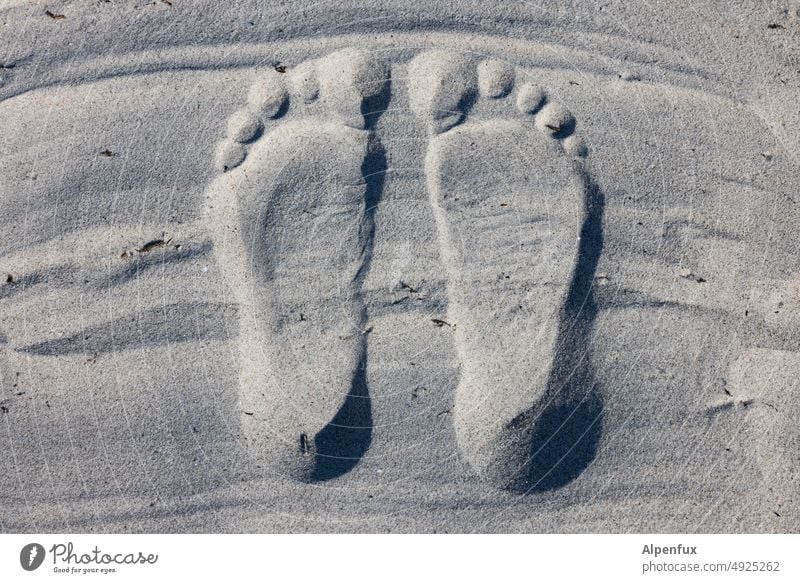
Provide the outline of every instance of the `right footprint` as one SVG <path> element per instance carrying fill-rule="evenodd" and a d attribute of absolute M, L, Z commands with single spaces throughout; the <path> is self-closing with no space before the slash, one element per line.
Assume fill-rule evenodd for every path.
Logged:
<path fill-rule="evenodd" d="M 600 433 L 602 405 L 588 365 L 587 345 L 594 313 L 590 287 L 602 243 L 600 194 L 591 186 L 585 166 L 586 148 L 574 133 L 575 121 L 571 114 L 539 87 L 529 83 L 515 84 L 515 69 L 503 62 L 487 61 L 477 64 L 456 54 L 432 51 L 419 54 L 408 65 L 410 109 L 427 123 L 431 134 L 425 165 L 429 195 L 437 219 L 442 259 L 448 273 L 448 321 L 452 326 L 461 363 L 461 381 L 455 397 L 454 420 L 459 449 L 480 476 L 499 487 L 522 491 L 541 491 L 560 487 L 577 477 L 593 460 Z"/>

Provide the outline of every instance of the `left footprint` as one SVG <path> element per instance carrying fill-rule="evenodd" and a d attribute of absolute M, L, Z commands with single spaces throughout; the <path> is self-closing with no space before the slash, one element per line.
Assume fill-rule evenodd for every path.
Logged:
<path fill-rule="evenodd" d="M 387 65 L 358 50 L 348 49 L 302 64 L 286 75 L 271 71 L 252 85 L 245 108 L 231 117 L 226 140 L 219 147 L 216 159 L 220 173 L 207 191 L 207 216 L 220 266 L 240 305 L 240 361 L 239 394 L 243 431 L 254 458 L 303 482 L 334 478 L 354 468 L 371 443 L 371 406 L 365 383 L 366 316 L 360 292 L 372 244 L 373 228 L 371 211 L 380 191 L 385 165 L 383 150 L 371 127 L 388 99 L 389 74 Z"/>

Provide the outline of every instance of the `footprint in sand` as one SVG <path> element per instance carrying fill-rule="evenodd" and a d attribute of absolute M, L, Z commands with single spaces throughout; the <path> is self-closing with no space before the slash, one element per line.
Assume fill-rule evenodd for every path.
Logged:
<path fill-rule="evenodd" d="M 432 51 L 419 54 L 408 65 L 410 109 L 427 123 L 431 134 L 425 164 L 429 196 L 437 220 L 442 259 L 448 274 L 448 322 L 453 326 L 462 375 L 455 399 L 454 420 L 459 449 L 479 475 L 500 487 L 528 491 L 551 489 L 572 480 L 592 460 L 600 427 L 600 400 L 591 378 L 585 344 L 593 317 L 590 287 L 600 247 L 600 198 L 587 177 L 586 149 L 575 132 L 574 116 L 539 87 L 526 81 L 519 84 L 512 66 L 490 60 L 477 64 L 456 54 Z"/>
<path fill-rule="evenodd" d="M 454 419 L 459 448 L 478 474 L 499 487 L 530 491 L 556 488 L 577 476 L 593 458 L 600 424 L 600 403 L 587 362 L 586 344 L 595 310 L 589 293 L 600 246 L 600 202 L 587 177 L 586 147 L 574 133 L 575 119 L 536 84 L 516 82 L 516 70 L 498 61 L 471 62 L 455 54 L 431 51 L 416 56 L 408 65 L 410 110 L 428 124 L 430 135 L 425 170 L 448 278 L 449 313 L 463 372 L 455 400 Z M 372 414 L 364 375 L 367 327 L 361 289 L 374 233 L 371 212 L 379 196 L 385 164 L 382 147 L 371 127 L 388 101 L 388 67 L 355 50 L 345 50 L 296 68 L 290 77 L 272 71 L 252 84 L 246 107 L 231 117 L 227 137 L 217 149 L 220 174 L 208 192 L 208 208 L 221 266 L 240 303 L 240 400 L 244 432 L 255 457 L 303 481 L 333 478 L 353 468 L 370 444 Z"/>
<path fill-rule="evenodd" d="M 385 106 L 389 87 L 389 69 L 374 57 L 349 48 L 296 67 L 290 75 L 269 70 L 251 85 L 246 106 L 231 117 L 227 137 L 216 150 L 219 174 L 207 192 L 207 211 L 221 268 L 240 305 L 240 402 L 243 432 L 254 457 L 279 472 L 303 481 L 324 480 L 343 474 L 356 464 L 370 444 L 372 419 L 364 372 L 367 331 L 360 289 L 370 254 L 373 234 L 372 211 L 385 167 L 382 146 L 371 128 Z"/>

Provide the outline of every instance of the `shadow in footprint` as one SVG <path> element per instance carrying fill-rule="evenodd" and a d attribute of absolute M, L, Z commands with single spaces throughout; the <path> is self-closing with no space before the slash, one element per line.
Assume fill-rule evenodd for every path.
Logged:
<path fill-rule="evenodd" d="M 555 396 L 552 403 L 536 419 L 530 442 L 530 453 L 524 479 L 513 488 L 527 492 L 542 492 L 562 487 L 578 477 L 594 460 L 602 433 L 603 423 L 603 405 L 600 387 L 594 383 L 589 358 L 588 340 L 591 336 L 596 310 L 593 294 L 593 283 L 597 265 L 603 249 L 603 226 L 602 221 L 605 198 L 599 187 L 587 179 L 587 215 L 581 231 L 578 261 L 562 313 L 559 346 L 555 360 L 560 364 L 551 379 L 551 390 Z M 562 371 L 573 371 L 564 375 Z M 569 377 L 564 384 L 564 376 Z"/>
<path fill-rule="evenodd" d="M 360 364 L 345 402 L 331 421 L 314 438 L 315 462 L 311 477 L 312 481 L 324 481 L 336 478 L 352 470 L 367 451 L 371 443 L 373 419 L 366 377 L 367 348 L 365 341 Z M 356 276 L 356 283 L 361 289 L 370 269 L 375 229 L 375 213 L 383 191 L 387 166 L 385 149 L 376 135 L 371 134 L 368 151 L 362 166 L 362 174 L 366 183 L 365 202 L 365 214 L 360 238 L 364 260 L 361 268 Z M 370 100 L 362 112 L 367 122 L 367 127 L 372 127 L 386 107 L 389 97 L 388 91 Z M 301 437 L 301 453 L 308 446 Z M 361 320 L 367 322 L 366 309 Z"/>
<path fill-rule="evenodd" d="M 602 432 L 603 421 L 602 401 L 598 392 L 594 387 L 584 400 L 567 403 L 556 406 L 544 412 L 537 421 L 537 427 L 532 440 L 533 444 L 526 483 L 527 489 L 531 492 L 541 492 L 560 488 L 577 478 L 589 465 L 595 457 Z"/>
<path fill-rule="evenodd" d="M 355 467 L 371 445 L 373 423 L 370 398 L 367 389 L 365 359 L 363 359 L 345 402 L 331 421 L 313 438 L 316 454 L 314 469 L 311 475 L 311 481 L 325 481 L 341 476 Z M 305 447 L 301 440 L 301 450 Z"/>

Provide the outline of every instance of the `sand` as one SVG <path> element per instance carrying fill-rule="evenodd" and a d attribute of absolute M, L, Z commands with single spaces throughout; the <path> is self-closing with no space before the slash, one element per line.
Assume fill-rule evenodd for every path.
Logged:
<path fill-rule="evenodd" d="M 0 2 L 0 276 L 0 532 L 798 532 L 800 528 L 800 237 L 798 3 L 581 3 L 396 1 L 282 2 L 155 1 L 147 2 Z"/>

